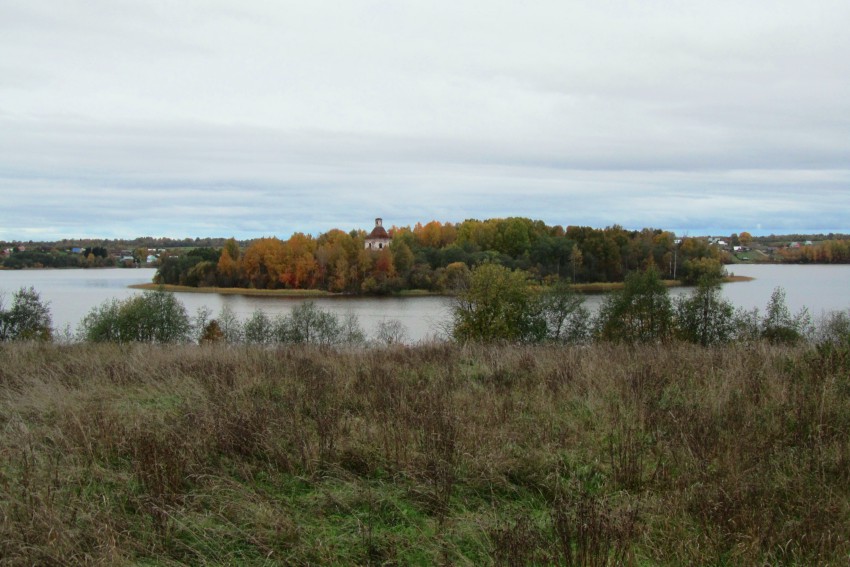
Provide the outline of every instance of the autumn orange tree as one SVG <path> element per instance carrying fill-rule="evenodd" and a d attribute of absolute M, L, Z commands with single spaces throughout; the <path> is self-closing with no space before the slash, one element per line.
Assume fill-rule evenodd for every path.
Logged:
<path fill-rule="evenodd" d="M 321 278 L 320 267 L 315 257 L 316 243 L 311 236 L 296 232 L 283 246 L 283 254 L 280 272 L 278 278 L 283 287 L 295 289 L 305 289 L 314 288 Z"/>
<path fill-rule="evenodd" d="M 231 287 L 239 285 L 241 276 L 239 263 L 241 254 L 238 244 L 233 237 L 226 241 L 217 265 L 217 273 L 218 285 L 222 287 Z"/>
<path fill-rule="evenodd" d="M 320 271 L 322 287 L 333 292 L 341 292 L 350 291 L 353 280 L 352 267 L 357 264 L 358 250 L 358 241 L 350 234 L 337 229 L 334 229 L 317 237 L 315 255 Z"/>
<path fill-rule="evenodd" d="M 286 252 L 284 244 L 275 237 L 257 239 L 246 250 L 240 263 L 240 269 L 241 275 L 250 287 L 258 289 L 273 289 L 279 287 L 280 276 L 283 271 Z"/>

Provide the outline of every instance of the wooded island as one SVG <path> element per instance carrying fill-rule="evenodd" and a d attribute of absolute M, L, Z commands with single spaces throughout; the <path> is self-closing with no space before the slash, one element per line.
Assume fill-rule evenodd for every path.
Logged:
<path fill-rule="evenodd" d="M 312 289 L 338 293 L 365 294 L 384 294 L 410 290 L 444 292 L 454 290 L 474 266 L 494 262 L 512 270 L 523 270 L 532 281 L 544 284 L 567 279 L 575 283 L 622 282 L 629 272 L 655 266 L 664 279 L 695 283 L 706 274 L 720 275 L 725 258 L 723 249 L 705 238 L 677 238 L 672 232 L 649 228 L 632 232 L 617 225 L 605 228 L 551 226 L 524 217 L 484 220 L 467 220 L 457 224 L 434 221 L 409 227 L 391 227 L 387 232 L 389 239 L 370 248 L 372 234 L 362 230 L 345 231 L 334 229 L 315 237 L 297 232 L 286 241 L 273 237 L 257 239 L 242 249 L 235 239 L 227 240 L 222 248 L 195 248 L 183 254 L 167 254 L 161 259 L 155 283 L 199 287 L 270 289 Z"/>

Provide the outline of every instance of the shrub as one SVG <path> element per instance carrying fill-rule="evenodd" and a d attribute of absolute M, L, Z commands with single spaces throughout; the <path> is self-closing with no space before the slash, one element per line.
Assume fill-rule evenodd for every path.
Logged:
<path fill-rule="evenodd" d="M 816 339 L 818 343 L 850 344 L 850 309 L 843 311 L 835 311 L 825 314 L 820 321 L 816 335 Z"/>
<path fill-rule="evenodd" d="M 590 334 L 590 313 L 584 306 L 584 297 L 572 290 L 568 280 L 560 281 L 543 292 L 540 297 L 540 309 L 546 325 L 547 333 L 547 339 L 551 341 L 572 344 L 577 344 L 586 342 Z"/>
<path fill-rule="evenodd" d="M 771 342 L 778 343 L 793 343 L 804 339 L 810 330 L 811 324 L 810 316 L 805 308 L 796 314 L 792 316 L 785 302 L 785 291 L 780 287 L 776 287 L 773 292 L 766 308 L 765 315 L 761 322 L 761 336 Z"/>
<path fill-rule="evenodd" d="M 52 337 L 51 317 L 48 305 L 42 302 L 38 293 L 33 287 L 19 289 L 14 293 L 11 307 L 8 311 L 4 309 L 2 298 L 0 296 L 0 341 L 25 340 L 32 340 L 49 341 Z"/>
<path fill-rule="evenodd" d="M 512 271 L 501 265 L 486 263 L 475 268 L 470 277 L 468 287 L 457 295 L 453 309 L 452 336 L 459 341 L 477 341 L 484 342 L 505 340 L 510 341 L 535 341 L 545 336 L 545 323 L 540 316 L 537 302 L 529 286 L 526 273 L 519 271 Z"/>
<path fill-rule="evenodd" d="M 737 308 L 734 315 L 735 338 L 740 341 L 749 342 L 757 341 L 761 336 L 761 330 L 760 313 L 757 307 L 750 310 Z"/>
<path fill-rule="evenodd" d="M 120 342 L 176 343 L 185 342 L 189 339 L 191 324 L 185 308 L 170 292 L 156 291 L 141 294 L 122 301 L 113 299 L 94 308 L 83 320 L 78 334 L 84 340 L 92 342 Z"/>
<path fill-rule="evenodd" d="M 714 283 L 708 279 L 703 279 L 689 297 L 680 297 L 676 304 L 676 335 L 683 340 L 705 346 L 727 342 L 733 338 L 735 330 L 734 308 L 731 303 L 722 297 L 719 284 Z"/>
<path fill-rule="evenodd" d="M 408 335 L 406 327 L 399 320 L 383 320 L 379 323 L 376 335 L 375 342 L 381 345 L 405 344 L 408 340 Z"/>
<path fill-rule="evenodd" d="M 287 342 L 330 345 L 340 342 L 341 330 L 341 325 L 334 315 L 317 307 L 314 302 L 306 302 L 293 308 L 287 320 L 286 334 Z"/>
<path fill-rule="evenodd" d="M 224 335 L 217 320 L 213 319 L 204 327 L 203 332 L 199 339 L 199 344 L 216 343 L 224 341 Z"/>
<path fill-rule="evenodd" d="M 253 312 L 251 316 L 245 323 L 243 327 L 244 337 L 245 342 L 252 344 L 264 344 L 273 342 L 275 334 L 275 324 L 263 311 L 258 309 Z"/>
<path fill-rule="evenodd" d="M 631 272 L 626 278 L 624 288 L 609 295 L 600 307 L 596 324 L 596 335 L 603 340 L 632 343 L 641 342 L 653 342 L 669 338 L 673 327 L 673 310 L 668 291 L 655 267 L 651 267 L 644 272 Z"/>
<path fill-rule="evenodd" d="M 242 342 L 244 335 L 244 331 L 242 323 L 234 311 L 227 305 L 222 307 L 217 319 L 225 342 L 234 344 Z"/>

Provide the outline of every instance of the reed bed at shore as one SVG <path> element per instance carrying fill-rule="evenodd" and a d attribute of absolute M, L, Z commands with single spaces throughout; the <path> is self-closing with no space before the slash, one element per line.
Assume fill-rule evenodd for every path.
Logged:
<path fill-rule="evenodd" d="M 210 293 L 222 295 L 234 295 L 268 297 L 290 297 L 301 298 L 340 297 L 344 295 L 317 289 L 261 289 L 237 287 L 192 286 L 171 284 L 143 283 L 128 286 L 129 288 L 147 291 L 164 291 L 186 293 Z"/>
<path fill-rule="evenodd" d="M 315 289 L 264 289 L 221 287 L 197 287 L 181 285 L 148 283 L 129 285 L 130 288 L 148 291 L 155 291 L 160 290 L 185 293 L 211 293 L 223 295 L 264 296 L 321 298 L 319 297 L 342 297 L 347 294 L 336 293 Z M 579 283 L 571 284 L 570 288 L 576 292 L 593 294 L 610 292 L 623 289 L 624 282 L 594 282 L 592 283 Z M 451 293 L 435 292 L 419 289 L 397 291 L 394 295 L 405 297 L 424 296 L 451 296 Z M 731 274 L 724 277 L 723 281 L 727 283 L 751 281 L 755 278 Z M 669 287 L 681 287 L 686 285 L 680 280 L 664 280 L 664 286 Z"/>
<path fill-rule="evenodd" d="M 30 343 L 0 345 L 0 565 L 242 564 L 519 565 L 847 564 L 850 552 L 850 356 L 847 348 L 754 344 L 710 349 L 680 343 L 633 347 L 602 344 L 578 347 L 437 344 L 408 347 L 336 350 L 313 347 L 177 346 Z"/>

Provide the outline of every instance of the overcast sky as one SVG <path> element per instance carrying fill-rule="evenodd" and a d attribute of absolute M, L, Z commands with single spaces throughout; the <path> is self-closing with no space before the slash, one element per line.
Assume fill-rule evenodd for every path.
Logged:
<path fill-rule="evenodd" d="M 524 215 L 550 224 L 663 228 L 690 234 L 750 232 L 850 231 L 850 8 L 848 0 L 690 1 L 614 0 L 507 2 L 496 0 L 411 1 L 311 0 L 0 0 L 0 240 L 154 236 L 235 236 L 239 238 L 370 227 L 378 215 L 391 225 Z"/>

